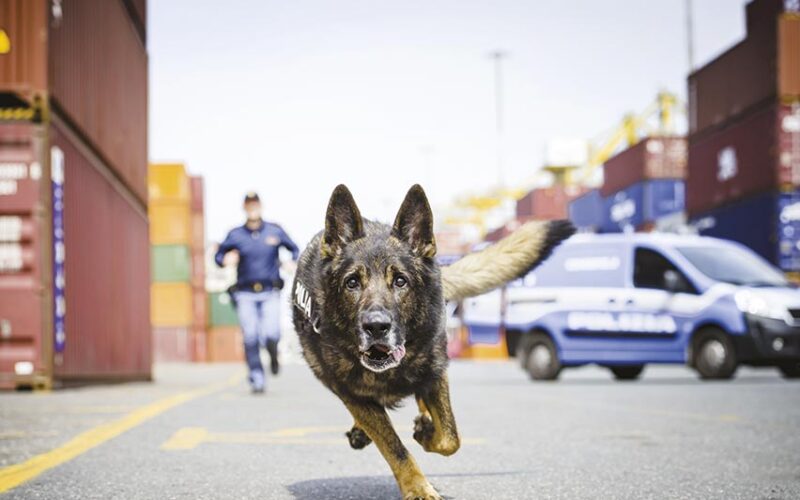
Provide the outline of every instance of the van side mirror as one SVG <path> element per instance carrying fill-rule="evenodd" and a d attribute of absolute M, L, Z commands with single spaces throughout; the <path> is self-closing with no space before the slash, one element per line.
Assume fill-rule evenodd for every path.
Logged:
<path fill-rule="evenodd" d="M 684 283 L 682 278 L 678 272 L 670 269 L 665 271 L 663 278 L 664 287 L 668 292 L 676 293 L 684 291 L 685 289 Z"/>

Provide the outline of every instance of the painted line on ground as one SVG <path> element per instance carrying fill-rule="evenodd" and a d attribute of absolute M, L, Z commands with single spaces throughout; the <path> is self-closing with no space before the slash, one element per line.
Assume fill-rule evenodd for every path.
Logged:
<path fill-rule="evenodd" d="M 94 427 L 80 434 L 57 448 L 35 456 L 24 462 L 0 469 L 0 493 L 5 492 L 33 479 L 46 471 L 71 460 L 86 452 L 159 415 L 170 409 L 193 400 L 230 387 L 239 384 L 244 377 L 240 373 L 222 382 L 204 388 L 177 394 L 156 401 L 141 407 L 116 420 Z"/>
<path fill-rule="evenodd" d="M 348 442 L 344 435 L 345 429 L 341 427 L 326 427 L 287 428 L 269 432 L 211 432 L 207 429 L 202 427 L 187 427 L 179 429 L 159 447 L 164 451 L 175 451 L 192 450 L 205 443 L 276 445 L 340 445 L 347 446 Z M 482 438 L 462 438 L 461 443 L 465 445 L 476 445 L 485 444 L 486 440 Z M 410 440 L 404 440 L 407 444 L 413 442 Z"/>

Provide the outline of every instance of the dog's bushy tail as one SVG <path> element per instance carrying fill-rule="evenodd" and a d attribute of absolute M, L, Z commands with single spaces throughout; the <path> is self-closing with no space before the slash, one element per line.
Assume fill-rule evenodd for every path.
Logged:
<path fill-rule="evenodd" d="M 527 222 L 509 235 L 492 245 L 480 251 L 467 255 L 451 265 L 442 268 L 442 281 L 445 300 L 458 300 L 482 294 L 499 287 L 512 280 L 522 277 L 548 257 L 556 246 L 575 232 L 575 228 L 568 220 L 546 222 L 540 221 Z"/>

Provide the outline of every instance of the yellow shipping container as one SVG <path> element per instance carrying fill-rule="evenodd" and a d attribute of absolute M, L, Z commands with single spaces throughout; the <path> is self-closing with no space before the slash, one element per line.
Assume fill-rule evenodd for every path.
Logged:
<path fill-rule="evenodd" d="M 151 323 L 155 327 L 191 326 L 193 317 L 193 297 L 192 288 L 189 283 L 152 283 L 151 288 Z"/>
<path fill-rule="evenodd" d="M 192 226 L 190 206 L 188 201 L 180 202 L 155 202 L 151 201 L 149 209 L 150 227 L 150 242 L 154 245 L 176 244 L 187 245 L 191 245 L 192 241 Z"/>
<path fill-rule="evenodd" d="M 189 202 L 191 195 L 190 182 L 183 164 L 175 163 L 167 164 L 150 164 L 148 171 L 148 191 L 150 202 L 157 201 L 182 201 Z"/>

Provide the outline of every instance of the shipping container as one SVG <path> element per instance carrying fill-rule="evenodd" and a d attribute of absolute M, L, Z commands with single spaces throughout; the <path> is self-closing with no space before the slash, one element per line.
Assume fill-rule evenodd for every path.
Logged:
<path fill-rule="evenodd" d="M 192 325 L 193 315 L 193 292 L 190 284 L 186 283 L 153 283 L 151 287 L 152 293 L 151 311 L 150 318 L 153 326 L 188 326 Z"/>
<path fill-rule="evenodd" d="M 579 231 L 587 231 L 594 232 L 602 226 L 604 209 L 603 198 L 600 194 L 599 189 L 593 189 L 576 198 L 570 203 L 568 208 L 569 218 Z"/>
<path fill-rule="evenodd" d="M 574 186 L 555 185 L 550 187 L 533 189 L 517 202 L 516 214 L 518 218 L 534 218 L 540 220 L 553 220 L 564 219 L 568 217 L 568 205 L 571 200 L 585 192 L 585 189 Z"/>
<path fill-rule="evenodd" d="M 203 214 L 205 205 L 204 200 L 205 196 L 204 191 L 204 184 L 203 177 L 199 176 L 190 176 L 190 188 L 192 204 L 191 209 L 193 213 Z"/>
<path fill-rule="evenodd" d="M 213 292 L 208 294 L 209 312 L 209 323 L 211 327 L 222 326 L 234 326 L 238 325 L 238 318 L 229 294 L 226 292 Z"/>
<path fill-rule="evenodd" d="M 750 113 L 721 129 L 699 138 L 690 138 L 689 151 L 689 166 L 687 174 L 687 209 L 690 216 L 706 212 L 718 206 L 760 193 L 780 189 L 789 189 L 800 184 L 800 106 L 788 106 L 775 103 Z"/>
<path fill-rule="evenodd" d="M 144 41 L 136 29 L 122 0 L 83 0 L 76 2 L 62 2 L 59 16 L 54 16 L 52 8 L 47 36 L 48 52 L 48 88 L 52 103 L 89 141 L 124 184 L 142 203 L 147 201 L 147 117 L 148 95 L 148 58 Z"/>
<path fill-rule="evenodd" d="M 192 191 L 190 183 L 190 179 L 186 172 L 184 164 L 179 163 L 158 163 L 149 165 L 148 172 L 148 193 L 150 202 L 188 202 L 192 197 Z"/>
<path fill-rule="evenodd" d="M 184 202 L 162 201 L 151 201 L 149 206 L 150 224 L 150 240 L 152 244 L 157 245 L 175 244 L 184 245 L 191 245 L 192 241 L 191 233 L 192 231 L 190 207 L 188 200 Z"/>
<path fill-rule="evenodd" d="M 208 334 L 204 325 L 202 328 L 194 327 L 192 329 L 192 361 L 197 362 L 205 362 L 209 361 L 208 346 Z"/>
<path fill-rule="evenodd" d="M 244 360 L 244 350 L 241 332 L 238 326 L 215 326 L 208 330 L 207 342 L 208 356 L 209 361 L 214 362 L 240 362 Z"/>
<path fill-rule="evenodd" d="M 16 0 L 0 0 L 0 28 L 5 32 L 9 42 L 9 51 L 0 57 L 0 91 L 13 92 L 31 103 L 34 95 L 45 96 L 47 89 L 47 22 L 48 10 L 46 1 Z"/>
<path fill-rule="evenodd" d="M 779 19 L 778 34 L 778 90 L 782 101 L 795 102 L 800 101 L 800 14 L 785 14 Z"/>
<path fill-rule="evenodd" d="M 604 173 L 604 181 L 600 191 L 601 196 L 606 197 L 639 182 L 655 179 L 684 179 L 686 174 L 687 158 L 687 146 L 685 138 L 677 137 L 653 137 L 644 139 L 606 161 L 603 167 Z"/>
<path fill-rule="evenodd" d="M 622 232 L 642 229 L 649 223 L 654 223 L 660 219 L 685 210 L 684 182 L 679 180 L 663 179 L 656 179 L 635 184 L 604 199 L 603 222 L 600 228 L 602 232 Z"/>
<path fill-rule="evenodd" d="M 208 305 L 207 293 L 202 289 L 193 288 L 193 301 L 192 305 L 193 309 L 193 314 L 192 325 L 196 328 L 205 328 L 208 324 L 209 320 L 208 315 Z"/>
<path fill-rule="evenodd" d="M 154 360 L 158 362 L 188 362 L 192 360 L 194 354 L 192 342 L 193 342 L 191 329 L 187 327 L 153 327 Z"/>
<path fill-rule="evenodd" d="M 720 126 L 732 118 L 780 98 L 787 98 L 791 101 L 799 99 L 798 63 L 797 14 L 783 13 L 785 6 L 782 0 L 755 0 L 747 5 L 747 37 L 704 66 L 689 74 L 689 134 L 700 133 L 711 127 Z"/>
<path fill-rule="evenodd" d="M 188 282 L 193 274 L 192 267 L 192 260 L 190 252 L 190 247 L 183 245 L 153 245 L 151 248 L 151 265 L 152 273 L 151 280 L 154 282 Z"/>
<path fill-rule="evenodd" d="M 149 379 L 151 375 L 151 332 L 149 320 L 149 282 L 150 272 L 147 216 L 144 204 L 110 173 L 110 168 L 59 119 L 55 119 L 50 129 L 51 169 L 63 171 L 63 237 L 65 285 L 65 335 L 61 343 L 56 332 L 54 372 L 59 380 L 113 379 Z M 98 236 L 102 234 L 102 244 L 98 244 Z"/>
<path fill-rule="evenodd" d="M 701 234 L 736 241 L 747 246 L 760 255 L 785 271 L 800 271 L 800 191 L 782 193 L 774 192 L 760 194 L 695 216 L 690 222 Z"/>

